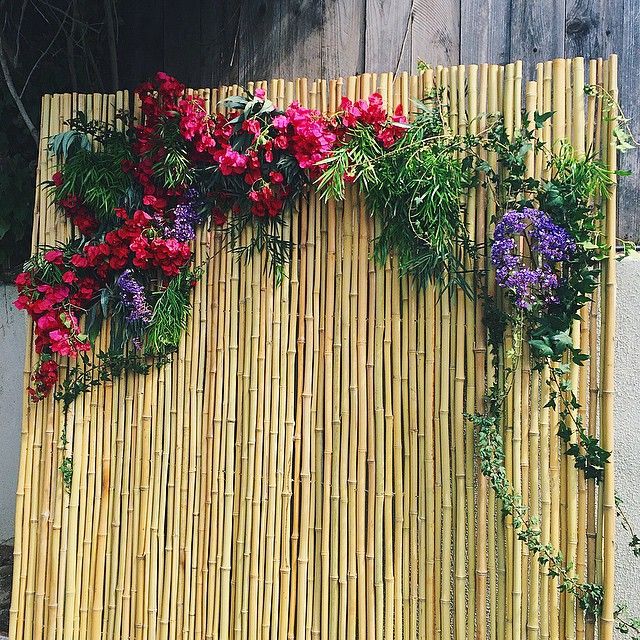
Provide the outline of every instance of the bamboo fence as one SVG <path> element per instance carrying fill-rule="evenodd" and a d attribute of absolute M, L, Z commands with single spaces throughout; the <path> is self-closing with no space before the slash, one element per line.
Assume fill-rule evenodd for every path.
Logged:
<path fill-rule="evenodd" d="M 431 287 L 422 292 L 400 277 L 394 259 L 380 269 L 370 260 L 370 242 L 376 231 L 358 193 L 349 190 L 344 203 L 322 203 L 314 192 L 301 199 L 285 235 L 294 241 L 293 258 L 281 287 L 265 274 L 263 256 L 245 266 L 221 248 L 220 235 L 200 228 L 194 246 L 197 259 L 213 256 L 194 292 L 189 327 L 171 364 L 146 376 L 127 375 L 84 394 L 71 409 L 66 450 L 59 438 L 62 425 L 61 406 L 49 400 L 33 405 L 25 397 L 15 537 L 15 562 L 10 627 L 11 640 L 272 638 L 471 639 L 608 639 L 612 637 L 614 501 L 612 461 L 600 488 L 578 476 L 557 436 L 544 373 L 530 371 L 525 357 L 509 397 L 503 426 L 509 478 L 541 523 L 542 541 L 554 543 L 583 578 L 604 583 L 606 596 L 600 622 L 589 620 L 528 553 L 479 470 L 474 453 L 474 434 L 463 413 L 482 410 L 487 377 L 492 378 L 480 305 L 460 294 L 440 297 Z M 435 82 L 449 94 L 451 127 L 463 133 L 481 129 L 488 113 L 503 112 L 509 132 L 522 125 L 521 109 L 555 112 L 540 133 L 551 147 L 568 138 L 578 153 L 593 152 L 614 169 L 617 155 L 609 115 L 599 95 L 585 95 L 584 84 L 598 84 L 616 98 L 617 60 L 559 60 L 538 64 L 535 80 L 524 82 L 521 64 L 438 67 L 418 75 L 368 74 L 331 81 L 257 82 L 280 107 L 295 100 L 323 111 L 335 111 L 342 95 L 365 97 L 377 89 L 390 107 L 418 98 Z M 612 248 L 596 301 L 576 321 L 574 335 L 593 358 L 570 375 L 589 430 L 612 450 L 613 345 L 615 306 L 615 256 Z M 118 110 L 129 106 L 129 94 L 45 95 L 42 104 L 41 140 L 33 245 L 66 239 L 69 224 L 55 214 L 42 183 L 56 170 L 46 142 L 76 110 L 113 121 Z M 479 243 L 491 237 L 496 206 L 490 193 L 478 186 L 469 193 L 466 224 Z M 233 86 L 199 91 L 213 112 L 220 100 L 241 90 Z M 615 187 L 606 208 L 605 234 L 615 246 Z M 58 469 L 65 454 L 74 456 L 71 490 L 66 492 Z M 527 164 L 529 174 L 542 177 L 548 171 L 542 154 L 530 152 Z M 28 341 L 25 368 L 25 388 L 36 357 Z M 98 346 L 108 344 L 104 330 Z"/>

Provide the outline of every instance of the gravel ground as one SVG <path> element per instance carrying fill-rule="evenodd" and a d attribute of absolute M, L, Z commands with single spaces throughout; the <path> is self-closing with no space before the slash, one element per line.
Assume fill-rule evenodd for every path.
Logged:
<path fill-rule="evenodd" d="M 0 547 L 0 640 L 4 640 L 6 636 L 1 635 L 7 632 L 8 628 L 10 601 L 11 597 L 12 569 L 13 561 L 13 545 L 1 544 Z"/>

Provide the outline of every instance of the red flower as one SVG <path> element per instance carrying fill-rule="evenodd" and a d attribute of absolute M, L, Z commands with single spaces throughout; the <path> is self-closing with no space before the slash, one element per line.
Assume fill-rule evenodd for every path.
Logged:
<path fill-rule="evenodd" d="M 69 270 L 62 274 L 62 281 L 68 284 L 72 284 L 77 281 L 77 276 L 73 271 Z"/>
<path fill-rule="evenodd" d="M 61 186 L 63 182 L 63 178 L 62 173 L 58 171 L 59 172 L 55 172 L 52 176 L 52 181 L 56 187 L 60 187 Z"/>
<path fill-rule="evenodd" d="M 47 396 L 58 380 L 58 364 L 53 360 L 47 359 L 47 360 L 42 359 L 39 363 L 31 378 L 33 386 L 28 388 L 27 390 L 33 402 L 37 402 Z"/>
<path fill-rule="evenodd" d="M 63 252 L 59 250 L 55 249 L 54 250 L 50 250 L 45 253 L 44 256 L 45 261 L 55 265 L 60 266 L 63 264 Z"/>
<path fill-rule="evenodd" d="M 28 272 L 23 272 L 18 274 L 15 279 L 15 283 L 18 287 L 22 287 L 27 286 L 31 284 L 31 274 Z"/>
<path fill-rule="evenodd" d="M 227 215 L 223 210 L 218 207 L 213 207 L 212 212 L 212 218 L 214 222 L 217 226 L 221 226 L 225 224 L 227 220 Z"/>

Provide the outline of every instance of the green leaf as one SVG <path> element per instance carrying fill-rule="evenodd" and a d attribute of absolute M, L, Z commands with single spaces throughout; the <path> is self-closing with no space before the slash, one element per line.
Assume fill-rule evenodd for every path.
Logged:
<path fill-rule="evenodd" d="M 556 334 L 553 337 L 554 342 L 559 346 L 563 347 L 563 349 L 571 348 L 573 345 L 572 339 L 568 332 L 564 331 Z"/>
<path fill-rule="evenodd" d="M 545 121 L 552 117 L 554 112 L 553 111 L 540 114 L 537 110 L 534 114 L 534 123 L 536 129 L 541 129 L 543 126 Z"/>
<path fill-rule="evenodd" d="M 554 353 L 553 349 L 545 342 L 543 340 L 533 339 L 529 341 L 530 346 L 542 356 L 545 357 L 553 357 Z"/>

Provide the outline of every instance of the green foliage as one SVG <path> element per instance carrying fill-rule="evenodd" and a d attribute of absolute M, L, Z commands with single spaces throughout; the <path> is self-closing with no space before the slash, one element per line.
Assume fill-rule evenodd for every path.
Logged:
<path fill-rule="evenodd" d="M 640 558 L 640 538 L 636 532 L 624 508 L 624 502 L 617 494 L 615 497 L 616 510 L 616 514 L 618 517 L 624 531 L 629 535 L 630 539 L 628 546 L 636 558 Z"/>
<path fill-rule="evenodd" d="M 614 612 L 614 618 L 616 622 L 616 628 L 620 634 L 629 636 L 631 640 L 640 640 L 640 618 L 628 616 L 628 608 L 626 604 L 618 604 Z"/>
<path fill-rule="evenodd" d="M 414 122 L 389 150 L 385 150 L 370 127 L 359 125 L 351 132 L 348 140 L 323 162 L 323 172 L 316 184 L 323 198 L 343 199 L 345 195 L 345 180 L 352 181 L 361 189 L 369 212 L 380 221 L 380 233 L 374 243 L 374 259 L 383 265 L 392 254 L 397 257 L 400 274 L 410 276 L 421 286 L 432 280 L 447 287 L 461 286 L 471 295 L 465 275 L 465 255 L 474 255 L 475 251 L 464 223 L 463 198 L 475 178 L 472 164 L 459 159 L 460 141 L 445 126 L 445 109 L 440 94 L 433 92 L 424 102 L 416 103 L 417 112 Z"/>
<path fill-rule="evenodd" d="M 554 222 L 568 230 L 576 241 L 577 249 L 571 259 L 565 262 L 557 295 L 558 300 L 545 314 L 535 310 L 524 314 L 534 368 L 539 371 L 549 366 L 550 406 L 558 409 L 557 433 L 567 445 L 566 453 L 574 458 L 575 467 L 584 472 L 587 478 L 601 479 L 609 454 L 600 447 L 597 439 L 586 433 L 579 413 L 580 405 L 569 383 L 570 364 L 581 366 L 590 357 L 573 346 L 571 335 L 572 326 L 580 309 L 590 302 L 599 282 L 600 264 L 608 252 L 600 227 L 603 216 L 602 208 L 613 180 L 611 172 L 603 163 L 592 157 L 577 158 L 569 143 L 562 144 L 556 153 L 551 153 L 539 140 L 537 131 L 552 114 L 533 114 L 533 128 L 528 127 L 529 117 L 524 114 L 524 128 L 510 137 L 499 119 L 488 131 L 486 141 L 479 141 L 481 147 L 496 154 L 498 168 L 494 169 L 485 161 L 479 160 L 477 167 L 485 177 L 484 184 L 493 190 L 500 210 L 522 207 L 536 207 L 546 212 Z M 526 176 L 526 155 L 532 148 L 547 155 L 549 178 L 544 180 Z M 502 312 L 508 324 L 514 324 L 522 313 L 503 304 Z M 490 304 L 484 311 L 487 316 L 495 313 Z M 571 441 L 575 429 L 578 441 Z"/>
<path fill-rule="evenodd" d="M 494 373 L 494 380 L 499 381 L 502 373 L 504 380 L 502 385 L 497 381 L 488 391 L 485 400 L 486 414 L 466 415 L 476 429 L 476 453 L 479 459 L 481 472 L 488 480 L 500 502 L 503 517 L 510 517 L 518 539 L 524 543 L 541 566 L 546 568 L 548 576 L 559 580 L 559 591 L 573 594 L 582 610 L 595 617 L 600 613 L 604 593 L 601 585 L 580 581 L 570 565 L 566 565 L 561 551 L 556 549 L 549 543 L 542 543 L 538 518 L 530 517 L 522 496 L 516 492 L 506 473 L 504 446 L 501 434 L 502 410 L 504 402 L 513 381 L 521 354 L 517 347 L 508 355 L 501 370 L 500 349 L 492 348 Z M 521 341 L 516 327 L 514 338 L 516 344 Z"/>
<path fill-rule="evenodd" d="M 256 254 L 261 254 L 264 250 L 269 258 L 265 265 L 267 272 L 274 273 L 277 285 L 281 284 L 284 277 L 286 264 L 290 261 L 293 243 L 282 238 L 282 231 L 287 222 L 285 218 L 286 211 L 276 217 L 256 218 L 248 211 L 241 211 L 227 222 L 228 245 L 231 251 L 239 256 L 245 265 L 249 264 Z M 241 242 L 243 230 L 251 226 L 246 242 Z"/>
<path fill-rule="evenodd" d="M 49 152 L 62 162 L 63 184 L 55 189 L 55 199 L 60 200 L 70 195 L 77 195 L 101 222 L 112 223 L 115 219 L 114 209 L 134 199 L 134 184 L 130 176 L 122 170 L 122 162 L 133 160 L 128 131 L 119 131 L 116 126 L 96 121 L 89 121 L 83 112 L 79 112 L 75 117 L 65 122 L 71 129 L 51 137 L 48 144 Z M 126 122 L 130 120 L 127 114 L 123 113 L 118 117 Z M 93 149 L 93 142 L 100 143 L 99 149 Z"/>
<path fill-rule="evenodd" d="M 150 366 L 147 362 L 145 357 L 134 353 L 125 353 L 109 350 L 96 353 L 97 362 L 92 364 L 87 354 L 81 354 L 79 363 L 69 369 L 66 377 L 60 384 L 55 394 L 55 399 L 62 402 L 65 419 L 72 404 L 80 395 L 105 382 L 112 381 L 120 376 L 124 372 L 128 372 L 145 375 L 149 372 Z"/>
<path fill-rule="evenodd" d="M 595 616 L 599 614 L 603 597 L 602 587 L 596 584 L 581 582 L 570 566 L 565 564 L 562 553 L 549 543 L 542 543 L 538 519 L 528 517 L 528 510 L 521 495 L 516 492 L 507 477 L 504 462 L 504 450 L 502 438 L 500 434 L 500 415 L 496 411 L 492 414 L 468 416 L 476 428 L 476 452 L 479 457 L 481 470 L 489 482 L 500 502 L 503 517 L 510 517 L 518 539 L 524 543 L 542 567 L 546 568 L 549 577 L 559 579 L 559 590 L 574 595 L 581 609 Z"/>
<path fill-rule="evenodd" d="M 353 181 L 357 182 L 366 193 L 374 185 L 378 184 L 381 179 L 378 173 L 381 161 L 382 147 L 376 139 L 371 127 L 359 123 L 349 131 L 350 138 L 343 144 L 337 147 L 331 155 L 319 163 L 323 170 L 316 184 L 323 200 L 335 199 L 343 200 L 345 196 L 345 176 L 349 176 Z"/>
<path fill-rule="evenodd" d="M 58 469 L 61 474 L 65 491 L 70 492 L 73 472 L 73 457 L 67 453 L 67 448 L 69 444 L 67 432 L 66 418 L 63 426 L 60 438 L 60 442 L 63 453 L 63 459 Z M 65 410 L 65 418 L 67 414 Z"/>
<path fill-rule="evenodd" d="M 62 199 L 69 195 L 78 195 L 89 209 L 95 213 L 97 218 L 104 222 L 113 222 L 115 218 L 114 209 L 122 205 L 133 186 L 130 176 L 122 171 L 122 162 L 131 159 L 130 151 L 126 147 L 119 145 L 105 147 L 99 151 L 89 151 L 81 148 L 66 160 L 62 170 L 64 178 L 63 184 L 55 189 L 56 200 Z"/>
<path fill-rule="evenodd" d="M 180 131 L 178 122 L 174 120 L 162 120 L 158 126 L 158 143 L 163 149 L 162 159 L 154 165 L 154 175 L 162 182 L 163 186 L 169 189 L 191 184 L 194 180 L 194 170 L 188 156 L 188 146 Z M 149 152 L 152 157 L 157 154 L 158 148 L 154 148 Z"/>
<path fill-rule="evenodd" d="M 202 274 L 202 268 L 200 267 L 193 271 L 185 269 L 176 277 L 171 279 L 166 287 L 157 293 L 157 299 L 154 306 L 151 320 L 146 332 L 145 341 L 145 354 L 150 355 L 163 355 L 176 349 L 186 327 L 191 308 L 190 301 L 190 294 L 192 290 L 193 282 L 200 278 Z"/>

